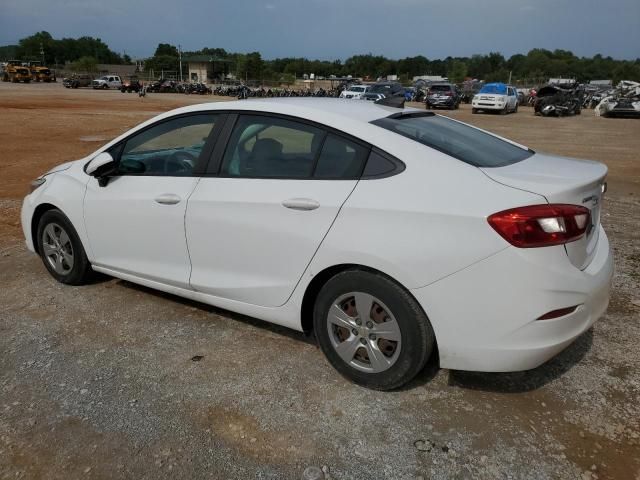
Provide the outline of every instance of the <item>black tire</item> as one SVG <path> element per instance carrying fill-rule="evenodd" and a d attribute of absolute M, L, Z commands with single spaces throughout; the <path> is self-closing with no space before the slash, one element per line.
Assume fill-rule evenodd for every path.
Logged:
<path fill-rule="evenodd" d="M 506 115 L 508 112 L 508 105 L 505 105 L 505 107 L 499 111 L 499 114 L 502 115 Z"/>
<path fill-rule="evenodd" d="M 61 211 L 54 209 L 44 213 L 40 219 L 38 224 L 36 241 L 38 246 L 38 250 L 45 266 L 51 275 L 59 282 L 70 285 L 82 285 L 87 283 L 94 277 L 94 273 L 88 260 L 83 246 L 75 229 L 67 217 Z M 50 226 L 57 226 L 66 232 L 71 246 L 71 252 L 73 259 L 73 265 L 68 272 L 62 273 L 57 272 L 49 260 L 45 253 L 45 248 L 43 238 L 45 233 L 45 229 Z"/>
<path fill-rule="evenodd" d="M 472 108 L 472 114 L 476 114 L 478 113 L 478 109 L 476 108 Z"/>
<path fill-rule="evenodd" d="M 390 390 L 398 388 L 410 381 L 423 369 L 435 346 L 435 337 L 429 320 L 416 300 L 404 289 L 384 275 L 360 270 L 348 270 L 333 276 L 320 290 L 314 306 L 314 331 L 320 347 L 333 367 L 346 378 L 365 387 L 378 390 Z M 377 373 L 363 371 L 346 362 L 336 351 L 330 337 L 328 315 L 335 302 L 342 296 L 347 295 L 352 292 L 360 292 L 373 296 L 387 307 L 390 314 L 394 317 L 400 332 L 400 350 L 391 365 L 384 370 Z M 366 348 L 354 343 L 358 348 L 351 360 L 356 360 L 357 352 Z M 381 347 L 378 352 L 383 350 L 379 343 L 383 336 L 372 342 Z M 375 320 L 369 314 L 364 322 L 374 324 L 368 320 Z M 366 338 L 360 337 L 359 342 L 367 342 Z M 363 323 L 362 334 L 367 335 Z"/>
<path fill-rule="evenodd" d="M 517 113 L 518 111 L 518 103 L 516 103 L 513 113 Z"/>

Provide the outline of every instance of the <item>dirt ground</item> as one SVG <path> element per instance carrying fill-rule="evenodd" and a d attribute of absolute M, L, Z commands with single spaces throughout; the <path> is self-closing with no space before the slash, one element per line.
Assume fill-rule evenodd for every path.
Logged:
<path fill-rule="evenodd" d="M 614 288 L 608 314 L 559 356 L 533 371 L 509 374 L 486 374 L 440 370 L 431 365 L 408 387 L 392 393 L 373 392 L 350 384 L 333 371 L 311 339 L 285 329 L 113 279 L 104 279 L 84 288 L 58 285 L 46 272 L 39 259 L 26 251 L 19 226 L 19 205 L 30 181 L 56 164 L 85 155 L 132 126 L 160 112 L 191 103 L 220 100 L 214 97 L 151 94 L 145 98 L 113 91 L 67 90 L 59 84 L 16 85 L 0 83 L 0 478 L 131 478 L 298 479 L 307 466 L 325 467 L 332 479 L 512 479 L 640 479 L 640 120 L 596 118 L 587 110 L 581 116 L 557 119 L 535 117 L 528 107 L 513 115 L 472 115 L 466 105 L 448 114 L 542 151 L 603 161 L 610 169 L 603 219 L 617 258 Z"/>

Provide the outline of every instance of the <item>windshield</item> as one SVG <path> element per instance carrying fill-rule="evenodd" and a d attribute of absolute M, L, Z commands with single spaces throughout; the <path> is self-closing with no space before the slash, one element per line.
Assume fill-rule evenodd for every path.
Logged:
<path fill-rule="evenodd" d="M 391 85 L 378 84 L 380 85 L 375 85 L 371 87 L 370 92 L 375 93 L 383 93 L 391 89 Z"/>
<path fill-rule="evenodd" d="M 433 85 L 430 87 L 430 91 L 451 91 L 451 86 L 447 85 Z"/>
<path fill-rule="evenodd" d="M 507 89 L 506 85 L 502 84 L 486 84 L 479 92 L 479 93 L 484 94 L 501 94 L 503 95 L 507 93 Z"/>
<path fill-rule="evenodd" d="M 349 91 L 356 92 L 363 92 L 365 91 L 365 87 L 361 86 L 353 86 L 349 88 Z"/>
<path fill-rule="evenodd" d="M 533 155 L 532 151 L 512 144 L 475 128 L 439 115 L 427 114 L 411 114 L 402 116 L 392 116 L 376 120 L 371 123 L 396 133 L 442 152 L 471 165 L 478 167 L 501 167 L 521 161 Z"/>

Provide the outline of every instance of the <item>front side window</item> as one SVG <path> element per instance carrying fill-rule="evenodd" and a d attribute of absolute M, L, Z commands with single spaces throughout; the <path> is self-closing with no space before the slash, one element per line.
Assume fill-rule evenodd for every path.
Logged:
<path fill-rule="evenodd" d="M 202 152 L 203 148 L 215 125 L 217 114 L 197 114 L 180 117 L 159 123 L 129 138 L 124 145 L 120 157 L 118 173 L 122 175 L 133 175 L 190 176 Z"/>
<path fill-rule="evenodd" d="M 229 141 L 223 158 L 221 170 L 221 175 L 242 177 L 307 178 L 312 175 L 315 160 L 325 135 L 324 130 L 305 124 L 285 119 L 264 116 L 240 115 Z"/>

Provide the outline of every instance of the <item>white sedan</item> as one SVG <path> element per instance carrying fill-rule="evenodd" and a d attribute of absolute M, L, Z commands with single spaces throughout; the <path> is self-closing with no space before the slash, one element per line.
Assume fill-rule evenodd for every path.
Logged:
<path fill-rule="evenodd" d="M 431 356 L 444 368 L 497 372 L 532 369 L 558 353 L 595 322 L 607 308 L 613 261 L 607 237 L 599 222 L 607 168 L 599 163 L 544 155 L 481 130 L 430 112 L 336 99 L 275 99 L 271 100 L 201 104 L 170 111 L 137 126 L 85 158 L 61 165 L 35 180 L 21 210 L 27 248 L 39 254 L 51 275 L 61 283 L 83 285 L 95 271 L 313 334 L 331 364 L 346 377 L 369 388 L 393 390 L 417 376 Z"/>

